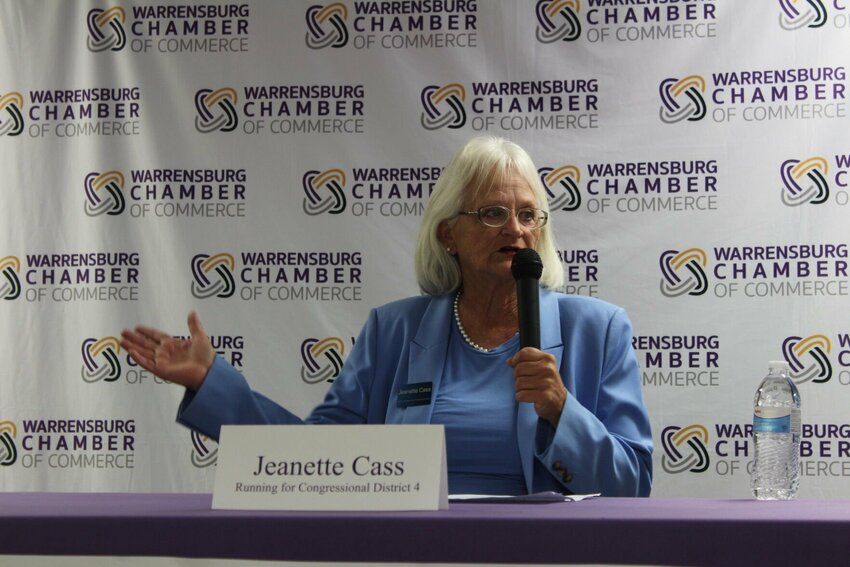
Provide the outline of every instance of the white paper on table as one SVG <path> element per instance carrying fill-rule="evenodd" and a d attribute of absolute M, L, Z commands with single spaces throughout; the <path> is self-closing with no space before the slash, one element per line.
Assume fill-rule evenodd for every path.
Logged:
<path fill-rule="evenodd" d="M 557 502 L 575 502 L 594 497 L 600 496 L 600 493 L 592 494 L 577 494 L 567 495 L 556 492 L 541 492 L 525 495 L 494 495 L 472 494 L 449 494 L 449 502 L 494 502 L 517 503 L 534 503 Z"/>

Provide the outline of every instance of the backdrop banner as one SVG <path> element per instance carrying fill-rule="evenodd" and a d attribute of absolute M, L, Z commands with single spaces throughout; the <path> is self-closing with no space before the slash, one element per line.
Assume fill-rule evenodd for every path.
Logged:
<path fill-rule="evenodd" d="M 803 400 L 801 498 L 850 498 L 850 287 L 848 273 L 850 151 L 846 69 L 850 4 L 823 0 L 541 0 L 486 2 L 478 0 L 173 2 L 0 0 L 0 168 L 0 360 L 0 491 L 212 492 L 217 444 L 174 423 L 180 390 L 136 366 L 117 342 L 121 329 L 141 322 L 185 337 L 188 311 L 197 309 L 218 353 L 246 375 L 256 389 L 302 416 L 321 400 L 350 352 L 371 307 L 419 293 L 413 273 L 414 244 L 425 204 L 448 158 L 471 136 L 489 134 L 514 139 L 531 153 L 547 191 L 568 293 L 599 297 L 629 311 L 655 443 L 653 495 L 748 498 L 753 395 L 771 359 L 787 359 Z"/>

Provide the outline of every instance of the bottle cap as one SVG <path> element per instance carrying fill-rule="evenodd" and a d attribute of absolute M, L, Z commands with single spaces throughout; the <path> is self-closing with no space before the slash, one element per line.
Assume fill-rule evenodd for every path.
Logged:
<path fill-rule="evenodd" d="M 773 360 L 768 363 L 769 370 L 777 369 L 778 370 L 783 370 L 787 371 L 790 370 L 790 366 L 788 362 L 784 360 L 778 361 L 780 360 Z"/>

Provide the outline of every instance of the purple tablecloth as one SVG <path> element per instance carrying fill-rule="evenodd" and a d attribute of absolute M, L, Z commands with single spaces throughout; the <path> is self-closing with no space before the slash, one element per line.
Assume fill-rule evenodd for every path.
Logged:
<path fill-rule="evenodd" d="M 534 563 L 596 563 L 741 566 L 768 565 L 823 565 L 850 562 L 850 501 L 823 501 L 759 502 L 750 500 L 597 498 L 575 503 L 519 504 L 492 504 L 452 503 L 448 512 L 256 512 L 211 510 L 211 495 L 205 494 L 0 493 L 0 554 L 161 556 L 313 561 Z"/>

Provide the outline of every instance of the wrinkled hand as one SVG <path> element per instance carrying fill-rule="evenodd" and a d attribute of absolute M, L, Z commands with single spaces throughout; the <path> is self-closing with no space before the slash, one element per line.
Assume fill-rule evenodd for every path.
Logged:
<path fill-rule="evenodd" d="M 150 327 L 139 325 L 133 330 L 123 329 L 120 344 L 142 368 L 167 381 L 182 385 L 191 390 L 198 390 L 215 358 L 215 352 L 196 312 L 192 311 L 187 319 L 191 338 L 185 340 L 175 338 L 168 334 Z"/>
<path fill-rule="evenodd" d="M 533 403 L 538 416 L 556 428 L 566 401 L 567 392 L 557 368 L 555 356 L 532 347 L 525 347 L 508 360 L 508 365 L 514 369 L 516 394 L 516 401 Z"/>

